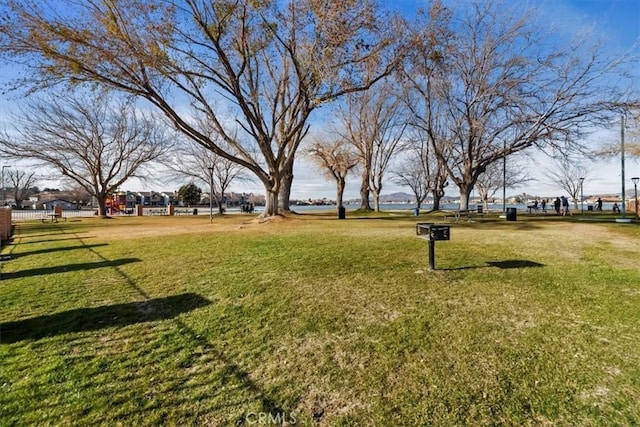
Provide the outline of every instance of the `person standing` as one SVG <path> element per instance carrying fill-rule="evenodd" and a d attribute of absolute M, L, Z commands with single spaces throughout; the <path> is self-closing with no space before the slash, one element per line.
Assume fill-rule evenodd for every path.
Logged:
<path fill-rule="evenodd" d="M 602 208 L 603 202 L 601 198 L 599 196 L 597 199 L 597 206 L 596 210 L 602 212 Z"/>
<path fill-rule="evenodd" d="M 541 208 L 543 213 L 545 214 L 547 213 L 546 210 L 546 206 L 547 202 L 546 199 L 543 198 L 541 201 Z"/>
<path fill-rule="evenodd" d="M 553 204 L 554 206 L 554 210 L 555 210 L 557 215 L 561 214 L 560 213 L 560 210 L 561 202 L 560 198 L 556 197 Z"/>

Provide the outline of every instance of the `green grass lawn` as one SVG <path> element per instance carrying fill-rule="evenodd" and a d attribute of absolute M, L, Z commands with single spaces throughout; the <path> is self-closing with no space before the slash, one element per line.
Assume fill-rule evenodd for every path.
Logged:
<path fill-rule="evenodd" d="M 344 425 L 636 425 L 640 423 L 640 225 L 523 215 L 514 223 L 495 218 L 451 225 L 451 241 L 436 242 L 436 271 L 428 270 L 427 242 L 415 236 L 415 223 L 443 218 L 389 213 L 377 216 L 348 214 L 347 221 L 321 215 L 301 215 L 262 224 L 240 215 L 217 217 L 211 226 L 208 217 L 151 217 L 71 220 L 60 224 L 19 223 L 14 241 L 1 250 L 13 259 L 3 263 L 0 285 L 0 425 L 247 425 L 251 424 Z"/>

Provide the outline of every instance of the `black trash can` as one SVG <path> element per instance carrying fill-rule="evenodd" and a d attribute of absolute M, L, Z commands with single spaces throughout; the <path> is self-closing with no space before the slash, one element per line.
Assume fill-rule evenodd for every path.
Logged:
<path fill-rule="evenodd" d="M 338 218 L 341 219 L 345 219 L 346 217 L 346 210 L 343 205 L 338 208 Z"/>
<path fill-rule="evenodd" d="M 506 220 L 509 221 L 516 221 L 517 217 L 517 209 L 512 207 L 506 209 Z"/>
<path fill-rule="evenodd" d="M 477 205 L 477 213 L 479 214 L 483 214 L 483 205 Z"/>
<path fill-rule="evenodd" d="M 198 215 L 198 210 L 199 209 L 195 208 L 193 210 L 193 215 Z"/>
<path fill-rule="evenodd" d="M 587 208 L 588 211 L 592 211 L 594 210 L 594 206 L 592 205 L 588 205 Z"/>

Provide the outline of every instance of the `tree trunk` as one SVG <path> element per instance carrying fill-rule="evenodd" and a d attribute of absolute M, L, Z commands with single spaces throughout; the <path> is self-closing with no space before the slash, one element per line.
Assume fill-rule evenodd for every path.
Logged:
<path fill-rule="evenodd" d="M 293 172 L 291 167 L 287 170 L 283 171 L 280 188 L 279 195 L 279 210 L 286 212 L 290 212 L 290 197 L 293 178 Z"/>
<path fill-rule="evenodd" d="M 373 190 L 372 193 L 373 193 L 374 205 L 374 211 L 376 212 L 380 212 L 380 195 L 378 191 L 377 190 Z"/>
<path fill-rule="evenodd" d="M 472 186 L 468 186 L 464 184 L 459 186 L 460 194 L 460 200 L 459 209 L 462 210 L 468 210 L 469 206 L 469 199 L 471 192 Z"/>
<path fill-rule="evenodd" d="M 441 210 L 440 203 L 441 205 L 441 200 L 444 194 L 440 191 L 436 191 L 434 192 L 433 201 L 433 211 L 437 211 Z"/>
<path fill-rule="evenodd" d="M 343 206 L 343 198 L 344 190 L 346 185 L 346 181 L 345 178 L 339 178 L 337 181 L 337 186 L 336 203 L 338 208 Z"/>
<path fill-rule="evenodd" d="M 360 191 L 361 200 L 361 204 L 360 209 L 363 210 L 371 211 L 372 209 L 370 205 L 369 198 L 370 194 L 369 177 L 369 172 L 363 172 Z"/>
<path fill-rule="evenodd" d="M 106 200 L 107 198 L 106 194 L 102 193 L 98 193 L 96 194 L 96 198 L 98 205 L 98 215 L 103 218 L 108 216 L 107 213 L 107 209 L 105 205 Z"/>
<path fill-rule="evenodd" d="M 268 217 L 275 216 L 279 214 L 279 185 L 275 185 L 271 187 L 265 185 L 266 195 L 266 202 L 264 211 L 261 217 Z"/>

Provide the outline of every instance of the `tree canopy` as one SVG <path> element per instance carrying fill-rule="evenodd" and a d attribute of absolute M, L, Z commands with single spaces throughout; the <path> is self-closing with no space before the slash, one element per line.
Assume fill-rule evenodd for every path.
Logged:
<path fill-rule="evenodd" d="M 478 179 L 491 164 L 509 155 L 536 147 L 544 149 L 572 150 L 579 149 L 584 136 L 599 125 L 610 122 L 613 115 L 637 101 L 637 93 L 632 93 L 633 83 L 626 72 L 632 63 L 631 58 L 607 55 L 601 46 L 579 37 L 568 44 L 551 39 L 551 31 L 539 21 L 534 14 L 506 4 L 491 2 L 478 2 L 455 9 L 445 7 L 439 2 L 434 2 L 428 15 L 421 16 L 425 25 L 413 25 L 413 50 L 404 70 L 416 102 L 413 109 L 416 123 L 427 132 L 434 152 L 446 167 L 450 179 L 460 190 L 462 207 L 467 209 L 469 196 Z"/>
<path fill-rule="evenodd" d="M 145 167 L 162 156 L 170 146 L 170 133 L 157 118 L 135 110 L 130 102 L 114 103 L 105 98 L 88 99 L 84 97 L 59 96 L 32 100 L 20 115 L 15 117 L 16 132 L 0 134 L 0 152 L 16 159 L 30 159 L 37 165 L 55 169 L 60 176 L 78 184 L 97 199 L 101 216 L 106 216 L 105 199 L 129 179 L 141 173 Z"/>
<path fill-rule="evenodd" d="M 267 195 L 266 215 L 278 214 L 277 200 L 283 175 L 290 171 L 300 142 L 307 133 L 309 116 L 317 107 L 348 93 L 367 89 L 396 65 L 401 44 L 389 14 L 382 15 L 371 0 L 346 0 L 338 2 L 328 0 L 258 1 L 145 0 L 81 1 L 62 0 L 54 3 L 44 3 L 37 0 L 1 0 L 4 12 L 0 22 L 0 53 L 28 67 L 28 75 L 18 83 L 36 89 L 62 83 L 73 86 L 85 83 L 100 88 L 125 92 L 146 99 L 166 115 L 178 130 L 195 142 L 253 172 L 264 185 Z M 197 124 L 203 121 L 212 126 L 225 145 L 221 145 Z"/>

